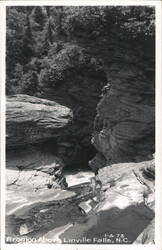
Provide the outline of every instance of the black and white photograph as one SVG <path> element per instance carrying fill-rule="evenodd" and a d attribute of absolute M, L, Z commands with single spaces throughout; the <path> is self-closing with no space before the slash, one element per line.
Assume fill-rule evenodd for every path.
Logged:
<path fill-rule="evenodd" d="M 2 165 L 4 176 L 4 229 L 4 243 L 7 247 L 1 250 L 11 249 L 15 246 L 34 244 L 36 248 L 41 244 L 48 244 L 54 246 L 76 245 L 74 250 L 91 245 L 105 246 L 110 249 L 112 245 L 140 245 L 155 246 L 157 242 L 155 233 L 156 203 L 161 202 L 156 197 L 156 193 L 162 190 L 155 189 L 156 179 L 160 176 L 158 168 L 159 164 L 155 165 L 158 156 L 156 150 L 156 118 L 155 120 L 157 86 L 156 67 L 157 63 L 156 52 L 157 19 L 156 12 L 157 6 L 151 3 L 141 5 L 139 0 L 136 4 L 100 4 L 84 5 L 83 1 L 77 5 L 53 3 L 49 4 L 29 1 L 23 4 L 19 0 L 14 5 L 10 0 L 10 4 L 5 6 L 5 63 L 4 106 L 5 140 L 0 144 L 4 146 L 5 158 Z"/>

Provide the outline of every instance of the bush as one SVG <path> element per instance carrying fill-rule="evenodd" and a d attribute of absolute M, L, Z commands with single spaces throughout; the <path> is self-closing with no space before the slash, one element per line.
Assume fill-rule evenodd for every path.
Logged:
<path fill-rule="evenodd" d="M 24 94 L 34 95 L 37 91 L 38 85 L 38 76 L 36 72 L 34 71 L 28 71 L 27 73 L 23 74 L 22 78 L 20 80 L 19 84 L 21 88 L 21 92 Z"/>

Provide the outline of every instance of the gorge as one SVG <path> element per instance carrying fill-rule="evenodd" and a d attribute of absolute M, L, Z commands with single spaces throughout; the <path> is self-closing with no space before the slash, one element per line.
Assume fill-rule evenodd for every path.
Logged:
<path fill-rule="evenodd" d="M 154 22 L 154 8 L 146 6 L 120 6 L 112 7 L 108 6 L 74 7 L 61 6 L 35 7 L 7 7 L 7 37 L 6 116 L 6 237 L 6 243 L 18 243 L 35 240 L 35 242 L 57 243 L 70 244 L 75 238 L 75 243 L 88 244 L 154 244 L 155 168 L 154 156 L 155 150 L 155 45 Z"/>

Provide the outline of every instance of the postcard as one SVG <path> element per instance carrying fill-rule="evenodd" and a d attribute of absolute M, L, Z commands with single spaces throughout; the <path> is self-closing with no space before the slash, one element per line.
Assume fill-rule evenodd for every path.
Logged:
<path fill-rule="evenodd" d="M 139 249 L 162 250 L 161 238 L 162 222 L 161 212 L 162 206 L 161 192 L 162 186 L 161 162 L 162 152 L 161 144 L 162 138 L 161 128 L 162 124 L 161 47 L 161 1 L 132 1 L 128 0 L 96 1 L 54 0 L 56 1 L 0 1 L 1 55 L 1 209 L 1 250 L 24 249 L 106 249 Z"/>

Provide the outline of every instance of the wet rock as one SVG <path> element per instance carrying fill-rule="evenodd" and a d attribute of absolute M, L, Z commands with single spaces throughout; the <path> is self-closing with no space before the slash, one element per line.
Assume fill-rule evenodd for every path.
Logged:
<path fill-rule="evenodd" d="M 26 95 L 17 95 L 13 96 L 7 96 L 7 109 L 6 113 L 7 131 L 7 146 L 12 147 L 34 143 L 44 141 L 49 138 L 56 138 L 72 119 L 72 113 L 70 109 L 55 102 L 35 97 Z"/>

